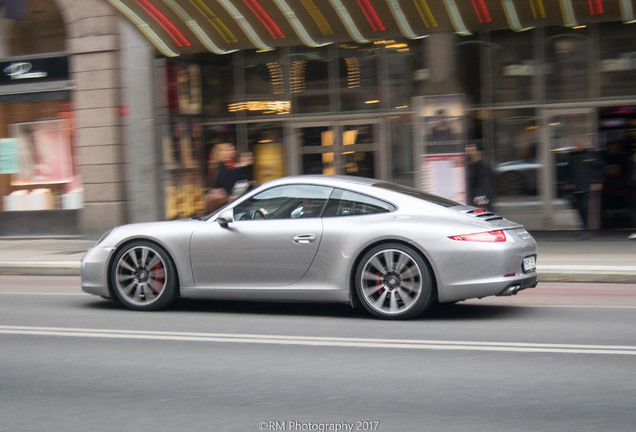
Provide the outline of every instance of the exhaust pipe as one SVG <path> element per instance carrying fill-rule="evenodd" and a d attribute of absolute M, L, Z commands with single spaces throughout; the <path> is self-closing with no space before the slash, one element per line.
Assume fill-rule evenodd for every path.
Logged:
<path fill-rule="evenodd" d="M 509 296 L 516 295 L 522 286 L 518 285 L 511 285 L 502 291 L 498 296 Z"/>

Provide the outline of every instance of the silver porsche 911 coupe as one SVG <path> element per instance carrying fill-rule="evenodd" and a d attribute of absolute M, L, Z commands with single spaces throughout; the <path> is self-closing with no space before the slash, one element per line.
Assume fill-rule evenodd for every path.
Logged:
<path fill-rule="evenodd" d="M 435 301 L 443 303 L 495 295 L 511 295 L 537 285 L 535 240 L 522 226 L 489 212 L 395 184 L 373 179 L 338 176 L 295 176 L 267 182 L 206 218 L 123 225 L 110 231 L 83 257 L 81 267 L 82 289 L 86 292 L 114 299 L 133 310 L 155 310 L 167 307 L 178 297 L 207 299 L 314 302 L 342 302 L 362 307 L 374 316 L 389 319 L 406 319 L 418 316 Z"/>

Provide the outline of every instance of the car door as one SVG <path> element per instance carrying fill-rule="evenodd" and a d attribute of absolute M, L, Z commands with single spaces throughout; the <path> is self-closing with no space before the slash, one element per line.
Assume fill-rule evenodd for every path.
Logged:
<path fill-rule="evenodd" d="M 234 221 L 225 228 L 213 221 L 208 224 L 204 224 L 193 233 L 191 244 L 192 267 L 196 286 L 228 288 L 234 287 L 265 288 L 275 286 L 288 286 L 300 280 L 312 263 L 322 239 L 322 222 L 320 215 L 333 188 L 310 185 L 286 185 L 269 189 L 256 195 L 234 207 Z"/>

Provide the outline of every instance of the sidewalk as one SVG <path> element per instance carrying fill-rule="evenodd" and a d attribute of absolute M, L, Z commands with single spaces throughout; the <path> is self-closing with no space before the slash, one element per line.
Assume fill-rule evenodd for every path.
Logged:
<path fill-rule="evenodd" d="M 582 239 L 579 232 L 569 231 L 551 232 L 531 232 L 539 246 L 537 269 L 540 281 L 629 283 L 636 284 L 636 238 L 629 238 L 632 232 L 628 231 L 602 231 L 594 233 L 587 239 Z M 78 276 L 80 272 L 80 261 L 85 252 L 96 244 L 96 239 L 72 238 L 6 238 L 0 238 L 0 275 L 21 275 Z"/>

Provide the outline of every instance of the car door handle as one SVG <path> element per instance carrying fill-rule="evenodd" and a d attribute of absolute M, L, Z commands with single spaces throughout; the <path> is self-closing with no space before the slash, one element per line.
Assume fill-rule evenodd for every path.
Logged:
<path fill-rule="evenodd" d="M 302 235 L 297 235 L 293 237 L 293 241 L 299 244 L 308 244 L 314 242 L 316 239 L 316 235 L 310 234 L 300 234 Z"/>

